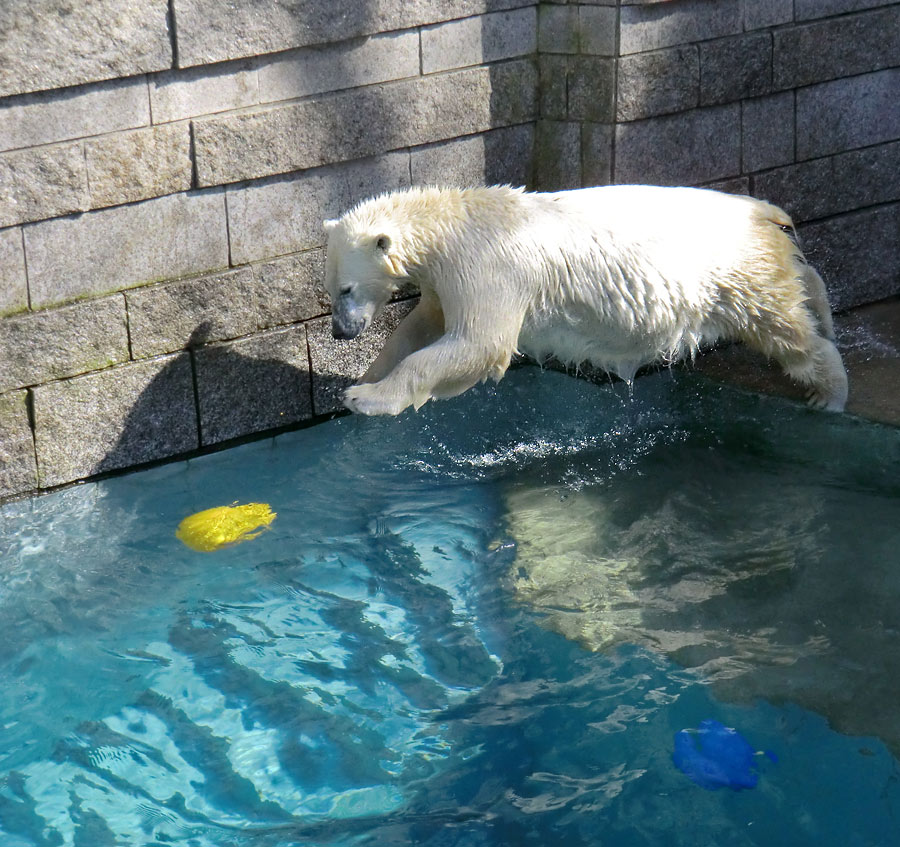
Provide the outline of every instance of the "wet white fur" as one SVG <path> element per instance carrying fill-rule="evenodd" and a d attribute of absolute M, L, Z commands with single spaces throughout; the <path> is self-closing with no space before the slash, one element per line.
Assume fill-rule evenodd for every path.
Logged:
<path fill-rule="evenodd" d="M 344 400 L 351 410 L 368 414 L 396 414 L 411 405 L 417 408 L 429 399 L 456 395 L 488 377 L 500 380 L 517 350 L 541 360 L 551 355 L 569 364 L 588 362 L 630 380 L 641 365 L 693 355 L 700 345 L 720 339 L 738 339 L 778 361 L 792 378 L 808 387 L 811 404 L 840 411 L 847 398 L 847 376 L 835 345 L 830 311 L 822 279 L 806 262 L 789 234 L 792 224 L 785 212 L 760 200 L 698 189 L 639 186 L 612 186 L 549 194 L 529 193 L 506 187 L 459 189 L 439 188 L 409 189 L 365 201 L 336 221 L 328 221 L 326 285 L 336 305 L 343 289 L 342 310 L 367 326 L 399 284 L 409 278 L 421 287 L 421 301 L 397 329 L 359 384 L 349 389 Z"/>

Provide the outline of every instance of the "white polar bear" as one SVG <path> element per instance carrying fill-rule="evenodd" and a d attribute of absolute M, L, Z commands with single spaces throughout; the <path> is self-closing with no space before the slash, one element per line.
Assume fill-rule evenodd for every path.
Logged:
<path fill-rule="evenodd" d="M 847 398 L 847 377 L 837 348 L 824 283 L 807 263 L 793 238 L 793 224 L 785 212 L 763 201 L 701 189 L 642 186 L 612 186 L 551 193 L 529 193 L 509 187 L 408 189 L 367 200 L 334 221 L 327 221 L 326 286 L 333 302 L 333 335 L 351 339 L 363 332 L 401 284 L 410 281 L 421 288 L 421 301 L 403 320 L 359 383 L 346 391 L 345 406 L 363 414 L 396 414 L 434 398 L 451 397 L 490 377 L 499 381 L 519 350 L 541 361 L 550 355 L 567 364 L 589 363 L 630 381 L 640 366 L 656 361 L 673 362 L 718 339 L 737 339 L 777 360 L 792 378 L 808 387 L 811 405 L 841 411 Z"/>

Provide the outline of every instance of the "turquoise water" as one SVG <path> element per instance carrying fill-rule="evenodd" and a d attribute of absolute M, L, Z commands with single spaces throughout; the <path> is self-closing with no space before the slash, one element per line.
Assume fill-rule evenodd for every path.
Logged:
<path fill-rule="evenodd" d="M 663 373 L 637 381 L 632 399 L 618 389 L 523 367 L 502 382 L 393 420 L 351 417 L 199 458 L 0 507 L 0 845 L 405 845 L 888 845 L 900 843 L 900 495 L 899 431 L 717 388 L 689 375 Z M 708 719 L 736 728 L 755 750 L 755 788 L 707 790 L 673 765 L 674 734 Z M 279 516 L 259 538 L 215 553 L 192 552 L 173 536 L 183 516 L 234 501 L 269 503 Z"/>

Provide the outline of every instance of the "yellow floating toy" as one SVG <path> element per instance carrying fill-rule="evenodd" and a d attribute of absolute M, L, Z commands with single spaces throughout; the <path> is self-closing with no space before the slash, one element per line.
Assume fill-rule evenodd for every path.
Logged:
<path fill-rule="evenodd" d="M 235 503 L 230 506 L 215 507 L 191 515 L 182 520 L 175 533 L 176 537 L 191 549 L 202 552 L 210 552 L 257 537 L 277 516 L 268 504 L 252 503 L 241 505 Z M 252 531 L 260 528 L 259 532 Z"/>

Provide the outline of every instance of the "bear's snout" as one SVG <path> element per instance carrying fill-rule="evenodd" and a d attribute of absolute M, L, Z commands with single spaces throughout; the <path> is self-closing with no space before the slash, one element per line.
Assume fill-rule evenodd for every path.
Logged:
<path fill-rule="evenodd" d="M 332 320 L 332 334 L 334 339 L 348 340 L 353 339 L 360 335 L 366 327 L 366 322 L 364 319 L 360 320 L 341 320 L 336 314 Z"/>

